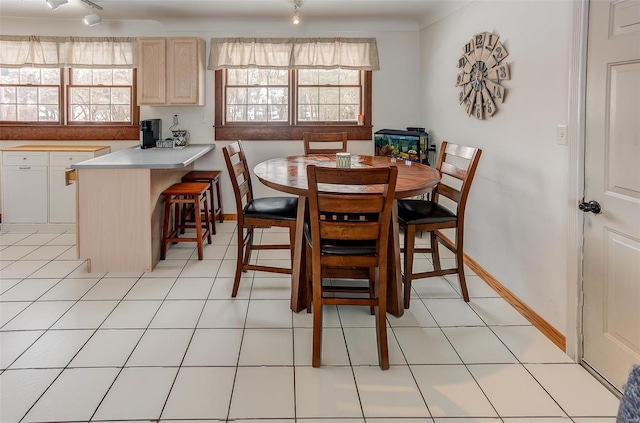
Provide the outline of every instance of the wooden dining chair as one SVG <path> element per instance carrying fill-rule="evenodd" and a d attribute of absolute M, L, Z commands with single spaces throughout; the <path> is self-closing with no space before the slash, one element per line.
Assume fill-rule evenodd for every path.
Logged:
<path fill-rule="evenodd" d="M 309 194 L 309 219 L 305 226 L 305 237 L 310 259 L 313 300 L 313 339 L 312 366 L 319 367 L 321 363 L 321 353 L 323 304 L 374 306 L 379 364 L 383 370 L 389 368 L 386 322 L 387 263 L 389 226 L 392 212 L 398 169 L 394 166 L 383 168 L 359 168 L 349 169 L 318 167 L 309 164 L 307 171 Z M 335 287 L 322 285 L 322 277 L 325 269 L 337 270 L 344 269 L 347 277 L 351 276 L 353 269 L 368 269 L 370 287 Z M 345 193 L 345 185 L 362 187 L 358 193 Z M 352 294 L 358 291 L 365 295 L 358 297 Z M 348 295 L 343 294 L 345 290 L 349 291 Z"/>
<path fill-rule="evenodd" d="M 482 151 L 477 148 L 458 145 L 443 141 L 441 147 L 436 167 L 440 171 L 442 179 L 433 192 L 432 200 L 404 199 L 398 201 L 398 217 L 399 225 L 404 234 L 404 307 L 409 309 L 412 280 L 457 273 L 464 301 L 469 302 L 469 297 L 464 272 L 463 248 L 464 230 L 464 216 L 469 192 Z M 413 273 L 414 252 L 424 252 L 431 253 L 434 270 L 425 272 Z M 455 254 L 456 267 L 442 270 L 438 246 L 440 242 Z M 430 248 L 415 248 L 415 234 L 420 231 L 430 232 Z M 442 229 L 455 229 L 455 237 L 452 243 L 443 238 Z M 450 200 L 452 211 L 441 203 Z M 465 162 L 466 166 L 460 167 Z"/>
<path fill-rule="evenodd" d="M 235 197 L 238 224 L 237 229 L 238 238 L 237 247 L 237 262 L 232 297 L 236 297 L 242 273 L 251 270 L 289 274 L 293 273 L 291 269 L 250 263 L 251 253 L 254 250 L 283 249 L 290 249 L 293 255 L 294 240 L 298 201 L 297 197 L 276 197 L 254 198 L 250 174 L 244 151 L 239 140 L 223 148 L 223 152 Z M 284 227 L 289 228 L 290 244 L 254 244 L 254 228 L 267 228 L 269 227 Z"/>
<path fill-rule="evenodd" d="M 347 132 L 327 133 L 322 133 L 304 132 L 303 135 L 304 148 L 305 154 L 334 154 L 340 152 L 347 152 Z"/>

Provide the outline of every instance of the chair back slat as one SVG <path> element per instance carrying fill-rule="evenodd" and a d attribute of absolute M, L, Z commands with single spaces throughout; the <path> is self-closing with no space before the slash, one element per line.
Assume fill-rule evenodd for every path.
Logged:
<path fill-rule="evenodd" d="M 357 240 L 358 241 L 375 241 L 378 239 L 380 231 L 380 222 L 340 222 L 328 221 L 321 224 L 320 237 L 323 239 L 349 241 Z"/>
<path fill-rule="evenodd" d="M 436 192 L 437 194 L 442 195 L 457 203 L 459 203 L 459 202 L 461 198 L 461 192 L 450 186 L 442 184 L 437 185 Z"/>
<path fill-rule="evenodd" d="M 450 163 L 442 163 L 440 170 L 441 174 L 445 174 L 453 177 L 460 180 L 464 180 L 466 174 L 466 170 L 456 166 Z"/>
<path fill-rule="evenodd" d="M 303 139 L 305 154 L 334 154 L 340 152 L 347 152 L 347 132 L 327 133 L 328 132 L 320 133 L 303 132 Z"/>
<path fill-rule="evenodd" d="M 449 143 L 447 143 L 444 149 L 446 154 L 449 155 L 458 157 L 463 158 L 467 160 L 471 160 L 478 149 L 476 148 L 465 146 Z"/>
<path fill-rule="evenodd" d="M 318 200 L 320 213 L 328 215 L 339 214 L 352 213 L 354 209 L 358 210 L 361 213 L 379 213 L 383 207 L 384 199 L 381 197 L 345 195 L 323 195 Z"/>

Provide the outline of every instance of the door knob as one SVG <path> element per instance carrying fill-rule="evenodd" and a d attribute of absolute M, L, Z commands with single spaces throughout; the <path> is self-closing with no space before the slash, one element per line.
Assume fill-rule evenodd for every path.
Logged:
<path fill-rule="evenodd" d="M 600 205 L 597 201 L 593 200 L 588 202 L 583 202 L 579 204 L 579 209 L 584 212 L 591 212 L 595 214 L 600 214 L 601 212 L 601 207 Z"/>

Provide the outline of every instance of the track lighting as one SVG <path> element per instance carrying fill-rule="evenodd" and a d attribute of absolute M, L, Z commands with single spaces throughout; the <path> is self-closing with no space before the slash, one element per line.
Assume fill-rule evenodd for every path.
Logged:
<path fill-rule="evenodd" d="M 89 26 L 93 26 L 97 25 L 101 23 L 101 16 L 95 13 L 91 13 L 93 14 L 86 15 L 84 18 L 84 23 Z"/>
<path fill-rule="evenodd" d="M 46 0 L 46 2 L 51 9 L 51 10 L 55 10 L 62 5 L 68 3 L 68 0 Z"/>
<path fill-rule="evenodd" d="M 294 15 L 293 13 L 292 23 L 297 26 L 300 22 L 299 9 L 302 5 L 302 0 L 293 0 L 294 6 Z"/>

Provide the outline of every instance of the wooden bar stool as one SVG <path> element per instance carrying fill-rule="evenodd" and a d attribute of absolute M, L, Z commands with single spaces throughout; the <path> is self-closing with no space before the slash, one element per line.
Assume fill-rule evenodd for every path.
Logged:
<path fill-rule="evenodd" d="M 160 260 L 164 260 L 166 256 L 167 243 L 188 242 L 197 242 L 198 254 L 198 259 L 203 260 L 203 250 L 202 241 L 206 236 L 208 244 L 211 244 L 210 217 L 207 199 L 207 194 L 210 184 L 203 182 L 185 182 L 181 183 L 176 183 L 162 192 L 165 204 Z M 204 219 L 203 221 L 200 213 L 194 213 L 195 223 L 190 223 L 184 221 L 185 206 L 191 205 L 194 210 L 199 210 L 202 203 L 204 210 Z M 196 232 L 196 238 L 186 237 L 179 237 L 180 232 L 184 233 L 184 228 L 195 228 Z M 171 206 L 175 203 L 174 216 L 174 225 L 173 230 L 169 233 L 169 223 L 171 212 Z"/>
<path fill-rule="evenodd" d="M 221 171 L 191 171 L 182 177 L 182 182 L 206 182 L 210 184 L 209 189 L 209 203 L 211 210 L 211 220 L 212 234 L 216 234 L 215 220 L 217 219 L 221 223 L 224 221 L 224 217 L 222 207 L 222 201 L 219 178 Z M 215 191 L 215 200 L 214 197 L 214 189 Z"/>

